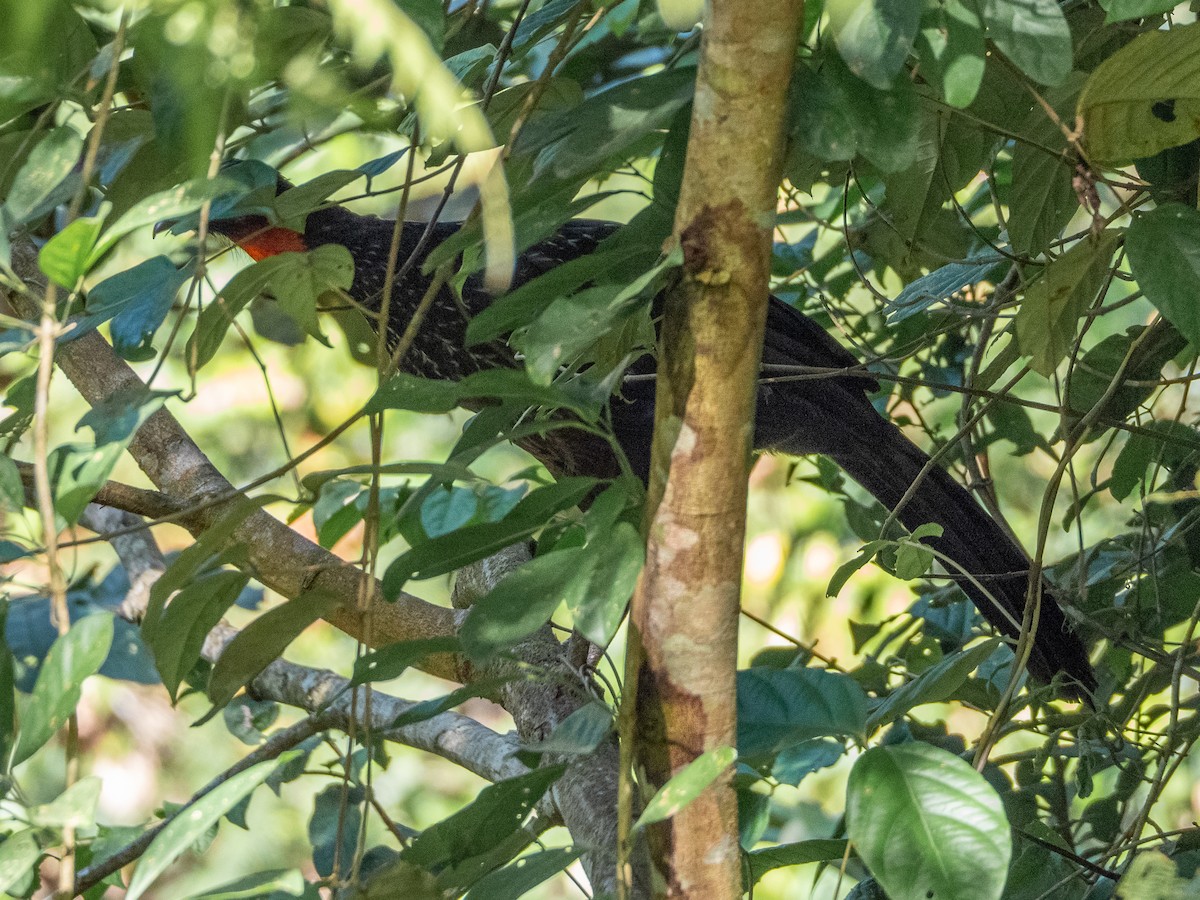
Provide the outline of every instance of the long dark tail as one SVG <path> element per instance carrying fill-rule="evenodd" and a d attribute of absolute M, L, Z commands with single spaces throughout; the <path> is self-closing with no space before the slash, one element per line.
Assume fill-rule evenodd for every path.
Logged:
<path fill-rule="evenodd" d="M 1015 638 L 1020 632 L 1028 591 L 1029 559 L 1007 534 L 949 474 L 935 464 L 921 477 L 929 458 L 888 421 L 875 417 L 874 422 L 858 435 L 861 440 L 832 454 L 842 468 L 889 509 L 895 509 L 915 481 L 922 479 L 896 517 L 910 531 L 927 522 L 942 526 L 943 536 L 926 541 L 962 569 L 954 577 L 988 621 L 1002 633 Z M 1097 685 L 1084 645 L 1060 609 L 1049 586 L 1043 581 L 1039 620 L 1028 665 L 1029 672 L 1039 681 L 1048 682 L 1058 673 L 1065 673 L 1070 683 L 1063 687 L 1073 695 L 1086 697 Z"/>

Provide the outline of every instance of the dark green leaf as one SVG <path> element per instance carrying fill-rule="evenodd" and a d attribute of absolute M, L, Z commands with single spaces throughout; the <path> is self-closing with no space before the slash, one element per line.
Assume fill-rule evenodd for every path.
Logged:
<path fill-rule="evenodd" d="M 897 78 L 890 90 L 882 91 L 872 87 L 853 75 L 837 55 L 827 55 L 821 68 L 816 72 L 805 66 L 798 67 L 793 95 L 798 106 L 794 113 L 794 136 L 814 155 L 824 161 L 849 160 L 860 154 L 883 172 L 897 172 L 912 164 L 917 154 L 920 124 L 915 89 L 906 77 Z"/>
<path fill-rule="evenodd" d="M 1171 11 L 1179 4 L 1173 0 L 1105 0 L 1101 4 L 1107 12 L 1104 24 L 1109 24 L 1163 14 Z"/>
<path fill-rule="evenodd" d="M 929 897 L 970 897 L 974 900 L 998 900 L 1002 895 L 1012 849 L 1010 830 L 1000 798 L 984 778 L 960 758 L 929 744 L 910 743 L 870 748 L 856 761 L 847 786 L 847 832 L 857 851 L 892 900 L 925 900 Z"/>
<path fill-rule="evenodd" d="M 187 272 L 178 270 L 166 256 L 157 256 L 104 280 L 89 291 L 83 328 L 93 327 L 110 318 L 114 348 L 125 358 L 137 361 L 152 358 L 154 354 L 151 341 L 170 310 L 177 292 L 190 276 Z"/>
<path fill-rule="evenodd" d="M 989 39 L 1023 72 L 1036 82 L 1046 85 L 1056 85 L 1062 82 L 1072 69 L 1073 53 L 1071 34 L 1066 19 L 1056 0 L 982 0 L 982 11 Z"/>
<path fill-rule="evenodd" d="M 542 740 L 525 745 L 525 749 L 539 753 L 553 753 L 574 755 L 592 753 L 613 730 L 613 711 L 600 702 L 593 701 L 581 706 L 560 723 L 549 736 Z"/>
<path fill-rule="evenodd" d="M 844 61 L 853 73 L 879 90 L 888 90 L 907 59 L 917 33 L 921 17 L 921 5 L 907 0 L 826 0 L 825 7 L 836 46 Z"/>
<path fill-rule="evenodd" d="M 153 656 L 164 685 L 172 696 L 176 695 L 182 682 L 199 659 L 205 639 L 236 600 L 249 581 L 249 577 L 237 571 L 218 571 L 200 577 L 183 587 L 166 607 L 156 628 L 144 638 Z"/>
<path fill-rule="evenodd" d="M 776 846 L 753 851 L 748 854 L 750 871 L 749 878 L 751 886 L 757 883 L 767 872 L 783 867 L 821 862 L 836 864 L 846 857 L 848 841 L 836 839 L 814 839 Z"/>
<path fill-rule="evenodd" d="M 111 615 L 97 613 L 83 618 L 74 624 L 68 633 L 57 640 L 42 665 L 29 704 L 24 708 L 13 758 L 14 764 L 24 761 L 51 738 L 73 712 L 79 701 L 83 682 L 87 677 L 96 673 L 108 654 L 113 634 L 113 620 Z"/>
<path fill-rule="evenodd" d="M 385 595 L 394 598 L 410 579 L 420 580 L 452 572 L 534 534 L 559 512 L 577 505 L 591 492 L 596 483 L 595 479 L 568 478 L 554 484 L 538 488 L 521 499 L 508 515 L 498 522 L 466 526 L 453 533 L 429 540 L 409 550 L 390 565 L 383 580 Z"/>
<path fill-rule="evenodd" d="M 289 751 L 277 759 L 261 762 L 233 776 L 191 805 L 187 811 L 171 820 L 156 837 L 140 859 L 127 893 L 128 900 L 137 900 L 171 864 L 181 854 L 187 850 L 223 816 L 262 783 L 278 767 L 286 762 L 296 751 Z"/>
<path fill-rule="evenodd" d="M 433 654 L 459 652 L 460 646 L 458 637 L 447 636 L 398 642 L 367 653 L 355 661 L 352 684 L 384 681 L 399 677 L 409 667 Z"/>
<path fill-rule="evenodd" d="M 469 806 L 423 831 L 401 855 L 405 861 L 433 870 L 451 863 L 460 864 L 467 859 L 484 854 L 496 847 L 521 826 L 530 812 L 550 787 L 566 769 L 560 765 L 537 769 L 525 775 L 499 782 L 483 789 Z"/>
<path fill-rule="evenodd" d="M 985 67 L 985 45 L 983 25 L 976 0 L 945 0 L 934 4 L 927 4 L 921 23 L 921 30 L 916 39 L 915 48 L 922 65 L 923 74 L 940 84 L 942 95 L 951 106 L 965 108 L 973 102 L 981 85 Z"/>
<path fill-rule="evenodd" d="M 994 653 L 1000 643 L 999 639 L 989 639 L 967 650 L 958 652 L 947 656 L 913 680 L 906 683 L 892 693 L 872 711 L 868 721 L 870 731 L 896 720 L 922 704 L 943 702 L 951 698 L 971 673 Z"/>
<path fill-rule="evenodd" d="M 142 622 L 142 634 L 148 644 L 156 641 L 156 632 L 168 598 L 186 584 L 204 567 L 208 566 L 232 540 L 233 533 L 252 515 L 273 499 L 270 495 L 252 498 L 242 498 L 231 503 L 228 511 L 175 559 L 152 586 L 148 606 Z"/>
<path fill-rule="evenodd" d="M 580 856 L 580 851 L 572 848 L 555 848 L 536 852 L 520 857 L 509 865 L 490 873 L 476 883 L 466 895 L 465 900 L 518 900 L 549 878 L 562 871 Z"/>
<path fill-rule="evenodd" d="M 747 758 L 771 754 L 798 743 L 818 737 L 864 735 L 867 721 L 867 698 L 856 682 L 847 675 L 816 669 L 788 669 L 752 668 L 738 672 L 738 746 L 742 757 Z"/>
<path fill-rule="evenodd" d="M 484 597 L 473 605 L 459 632 L 464 648 L 473 659 L 484 659 L 521 641 L 543 625 L 562 602 L 586 554 L 585 550 L 579 547 L 550 553 L 527 562 L 506 576 Z"/>
<path fill-rule="evenodd" d="M 1107 230 L 1097 238 L 1085 238 L 1047 265 L 1040 279 L 1029 286 L 1015 321 L 1016 334 L 1022 353 L 1031 357 L 1031 365 L 1034 370 L 1048 377 L 1069 352 L 1076 336 L 1079 320 L 1098 298 L 1110 275 L 1110 260 L 1122 237 L 1115 231 Z"/>
<path fill-rule="evenodd" d="M 68 180 L 83 148 L 83 141 L 73 128 L 62 126 L 49 131 L 37 144 L 16 175 L 4 206 L 4 210 L 12 226 L 22 225 L 47 213 L 55 206 L 67 201 L 75 191 L 77 185 Z"/>
<path fill-rule="evenodd" d="M 99 261 L 121 238 L 135 230 L 197 211 L 207 202 L 223 194 L 240 189 L 238 183 L 224 176 L 213 179 L 196 179 L 145 198 L 134 205 L 103 233 L 101 239 L 91 254 L 88 264 L 89 268 Z"/>
<path fill-rule="evenodd" d="M 1200 291 L 1200 212 L 1182 204 L 1170 203 L 1134 218 L 1125 241 L 1130 268 L 1146 296 L 1194 347 L 1200 347 L 1200 304 L 1194 302 Z"/>
<path fill-rule="evenodd" d="M 225 647 L 210 676 L 207 693 L 215 708 L 223 706 L 241 688 L 252 680 L 268 665 L 280 656 L 285 648 L 307 627 L 340 605 L 342 599 L 314 589 L 266 612 L 236 635 Z"/>

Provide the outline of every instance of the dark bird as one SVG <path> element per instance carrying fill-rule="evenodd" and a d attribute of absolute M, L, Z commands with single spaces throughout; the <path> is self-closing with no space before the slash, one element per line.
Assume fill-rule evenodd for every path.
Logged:
<path fill-rule="evenodd" d="M 816 453 L 830 457 L 891 511 L 921 479 L 896 516 L 910 531 L 926 523 L 937 523 L 944 533 L 925 541 L 966 574 L 952 575 L 988 621 L 1001 633 L 1014 638 L 1019 634 L 1029 585 L 1029 559 L 1009 536 L 946 471 L 935 465 L 921 476 L 931 459 L 874 409 L 867 395 L 879 386 L 858 372 L 818 379 L 763 383 L 757 391 L 755 449 L 797 455 Z M 380 312 L 394 222 L 331 206 L 309 214 L 302 233 L 271 225 L 262 215 L 244 215 L 213 221 L 210 228 L 242 247 L 253 259 L 335 243 L 348 248 L 355 266 L 349 295 L 369 312 Z M 494 300 L 476 276 L 466 280 L 460 299 L 444 287 L 435 298 L 400 366 L 407 372 L 428 378 L 457 379 L 481 369 L 519 365 L 513 351 L 502 341 L 467 347 L 466 330 L 469 319 Z M 1065 693 L 1087 698 L 1097 685 L 1084 645 L 1043 583 L 1039 620 L 1028 665 L 1031 675 L 1044 683 L 1063 672 Z M 857 367 L 858 361 L 812 320 L 777 298 L 770 299 L 762 358 L 764 364 L 843 369 Z M 432 283 L 421 267 L 431 250 L 459 229 L 459 223 L 436 223 L 423 247 L 419 245 L 427 224 L 408 221 L 402 225 L 398 258 L 403 276 L 394 280 L 388 311 L 388 331 L 394 345 Z M 607 222 L 574 220 L 518 256 L 512 284 L 516 288 L 560 265 L 595 251 L 620 226 Z M 535 443 L 521 444 L 557 475 L 615 476 L 620 471 L 608 443 L 577 429 L 559 429 Z M 654 385 L 650 379 L 628 382 L 609 406 L 615 435 L 635 471 L 644 479 L 648 476 L 654 415 Z M 653 372 L 653 357 L 647 356 L 633 366 L 636 371 Z"/>

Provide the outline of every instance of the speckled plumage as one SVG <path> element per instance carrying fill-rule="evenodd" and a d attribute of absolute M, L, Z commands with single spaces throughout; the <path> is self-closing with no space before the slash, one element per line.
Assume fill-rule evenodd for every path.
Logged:
<path fill-rule="evenodd" d="M 927 542 L 970 576 L 955 578 L 987 619 L 1009 637 L 1019 634 L 1028 584 L 1028 558 L 946 470 L 928 464 L 930 458 L 876 411 L 868 396 L 876 383 L 860 374 L 760 385 L 756 406 L 755 448 L 796 454 L 821 453 L 830 456 L 889 509 L 901 506 L 896 516 L 910 531 L 930 521 L 942 526 L 944 534 Z M 440 289 L 401 364 L 404 371 L 429 378 L 453 380 L 482 369 L 517 365 L 517 360 L 503 341 L 468 348 L 464 340 L 469 319 L 494 299 L 473 276 L 464 286 L 460 303 L 449 287 Z M 356 263 L 351 297 L 372 313 L 380 310 L 394 223 L 333 207 L 310 214 L 303 237 L 309 248 L 334 243 L 347 247 Z M 834 368 L 855 367 L 858 361 L 813 321 L 779 300 L 771 298 L 762 355 L 763 363 Z M 1044 682 L 1063 671 L 1074 681 L 1073 692 L 1093 690 L 1095 681 L 1084 647 L 1046 586 L 1038 630 L 1029 664 L 1032 674 Z M 425 223 L 403 224 L 398 259 L 406 272 L 394 281 L 388 312 L 388 332 L 395 347 L 431 283 L 421 269 L 426 255 L 460 227 L 452 223 L 436 225 L 424 250 L 415 256 Z M 607 442 L 580 429 L 559 429 L 521 442 L 555 474 L 612 477 L 620 472 Z M 654 383 L 650 380 L 627 383 L 609 409 L 614 433 L 635 470 L 645 478 L 649 471 L 654 412 Z M 577 219 L 519 256 L 512 283 L 516 288 L 561 264 L 592 252 L 618 225 Z M 213 223 L 214 230 L 236 239 L 265 224 L 265 219 Z M 648 356 L 634 364 L 637 371 L 653 372 L 654 360 Z"/>

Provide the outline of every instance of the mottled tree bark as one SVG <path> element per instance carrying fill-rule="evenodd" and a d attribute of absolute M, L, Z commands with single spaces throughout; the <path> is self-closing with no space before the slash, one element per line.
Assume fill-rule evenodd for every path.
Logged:
<path fill-rule="evenodd" d="M 704 751 L 734 744 L 736 647 L 748 471 L 750 462 L 755 392 L 767 305 L 772 227 L 782 164 L 785 105 L 803 12 L 803 0 L 763 0 L 753 3 L 713 0 L 706 22 L 683 183 L 674 229 L 684 254 L 683 279 L 668 298 L 660 348 L 654 454 L 650 496 L 647 563 L 633 601 L 628 694 L 636 698 L 634 770 L 645 798 Z M 720 899 L 742 896 L 736 805 L 730 770 L 674 817 L 649 831 L 655 866 L 655 897 Z"/>

